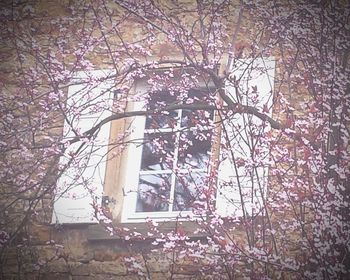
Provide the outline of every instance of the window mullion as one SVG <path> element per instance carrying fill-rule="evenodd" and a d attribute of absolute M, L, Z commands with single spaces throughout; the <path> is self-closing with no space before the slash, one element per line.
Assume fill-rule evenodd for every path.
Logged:
<path fill-rule="evenodd" d="M 179 152 L 179 147 L 181 128 L 182 110 L 178 110 L 178 119 L 176 125 L 176 130 L 175 128 L 176 133 L 175 142 L 174 154 L 173 167 L 171 181 L 170 201 L 169 206 L 169 212 L 173 212 L 173 206 L 175 198 L 176 175 L 177 174 L 173 171 L 176 170 L 177 170 L 178 156 Z"/>

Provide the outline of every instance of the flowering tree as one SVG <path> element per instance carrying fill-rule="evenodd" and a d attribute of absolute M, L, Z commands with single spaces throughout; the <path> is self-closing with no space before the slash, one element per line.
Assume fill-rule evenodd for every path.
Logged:
<path fill-rule="evenodd" d="M 125 229 L 123 225 L 114 223 L 108 212 L 114 210 L 93 199 L 96 218 L 113 234 L 121 235 L 126 240 L 153 237 L 154 250 L 162 250 L 171 256 L 169 262 L 199 264 L 193 275 L 199 278 L 210 275 L 215 279 L 233 279 L 241 275 L 256 279 L 275 278 L 312 279 L 345 279 L 349 274 L 349 97 L 349 5 L 330 1 L 281 2 L 219 1 L 195 1 L 184 4 L 180 1 L 77 1 L 67 6 L 46 7 L 35 2 L 31 5 L 14 2 L 1 10 L 2 33 L 1 124 L 1 223 L 0 242 L 2 259 L 6 258 L 6 249 L 16 244 L 30 246 L 30 236 L 24 234 L 33 221 L 44 224 L 51 220 L 50 208 L 60 187 L 58 183 L 69 170 L 74 169 L 73 181 L 81 180 L 94 198 L 94 181 L 83 176 L 85 169 L 90 168 L 88 158 L 98 150 L 110 160 L 123 155 L 133 142 L 142 147 L 136 212 L 164 212 L 193 213 L 187 216 L 169 217 L 176 223 L 175 230 L 167 233 L 161 231 L 155 219 L 147 219 L 147 236 Z M 97 138 L 110 123 L 125 120 L 123 131 L 111 136 L 107 147 Z M 131 272 L 150 278 L 146 262 L 129 255 L 125 260 Z M 141 138 L 135 138 L 134 117 L 142 118 L 146 129 Z M 76 124 L 93 114 L 100 116 L 82 127 Z M 184 228 L 187 221 L 192 223 L 193 237 Z M 259 76 L 269 77 L 267 92 Z M 141 82 L 147 85 L 140 91 L 134 86 Z M 68 91 L 75 85 L 81 89 L 80 93 Z M 103 160 L 96 160 L 92 168 L 97 169 Z M 109 69 L 97 75 L 95 69 Z M 76 80 L 76 72 L 84 73 Z M 193 238 L 198 233 L 202 238 Z"/>

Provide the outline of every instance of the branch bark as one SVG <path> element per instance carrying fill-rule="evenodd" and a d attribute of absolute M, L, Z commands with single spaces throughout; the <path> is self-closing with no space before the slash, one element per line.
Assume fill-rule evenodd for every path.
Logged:
<path fill-rule="evenodd" d="M 119 113 L 115 113 L 99 122 L 99 123 L 90 129 L 84 132 L 82 136 L 77 136 L 73 138 L 70 142 L 72 144 L 77 142 L 81 139 L 86 137 L 89 138 L 93 137 L 95 133 L 99 131 L 102 126 L 112 121 L 131 117 L 142 116 L 156 115 L 162 112 L 169 112 L 175 110 L 185 109 L 194 110 L 212 110 L 231 111 L 235 114 L 236 113 L 245 114 L 243 113 L 251 114 L 255 116 L 264 121 L 266 121 L 270 124 L 272 128 L 278 129 L 282 129 L 283 125 L 277 121 L 265 114 L 260 112 L 255 108 L 251 106 L 244 105 L 234 102 L 226 96 L 228 98 L 229 102 L 228 106 L 223 106 L 221 109 L 216 106 L 205 103 L 179 104 L 173 104 L 160 109 L 152 110 L 138 111 L 134 111 Z"/>

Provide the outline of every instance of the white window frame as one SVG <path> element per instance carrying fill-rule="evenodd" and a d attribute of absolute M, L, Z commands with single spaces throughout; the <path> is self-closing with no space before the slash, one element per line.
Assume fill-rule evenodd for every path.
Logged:
<path fill-rule="evenodd" d="M 140 175 L 155 174 L 155 173 L 160 174 L 162 173 L 171 175 L 171 188 L 170 197 L 174 199 L 175 183 L 175 176 L 172 175 L 173 171 L 141 171 L 141 162 L 143 146 L 141 143 L 129 143 L 127 158 L 127 167 L 125 185 L 123 190 L 124 194 L 124 199 L 121 220 L 122 223 L 138 222 L 143 222 L 149 218 L 155 220 L 161 221 L 182 220 L 196 217 L 191 210 L 172 211 L 173 199 L 170 199 L 169 206 L 169 211 L 149 212 L 136 212 L 136 207 L 138 192 Z M 149 129 L 145 129 L 146 117 L 144 116 L 140 116 L 133 118 L 130 128 L 131 131 L 130 140 L 139 140 L 141 142 L 147 132 L 158 132 L 160 133 L 175 132 L 178 139 L 181 129 L 179 125 L 181 122 L 181 116 L 175 128 Z M 146 105 L 145 101 L 138 101 L 133 103 L 133 111 L 141 111 L 146 109 Z M 196 169 L 186 174 L 205 173 L 209 173 L 208 171 L 209 167 Z M 137 94 L 143 96 L 147 94 L 148 86 L 139 86 Z M 175 155 L 179 147 L 175 144 Z"/>

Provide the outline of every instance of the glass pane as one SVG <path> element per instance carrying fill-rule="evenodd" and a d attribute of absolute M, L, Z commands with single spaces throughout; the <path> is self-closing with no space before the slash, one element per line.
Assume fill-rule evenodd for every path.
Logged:
<path fill-rule="evenodd" d="M 174 200 L 173 209 L 175 211 L 184 211 L 191 210 L 194 205 L 194 202 L 199 199 L 200 193 L 205 183 L 206 173 L 192 173 L 190 174 L 182 174 L 177 176 L 176 180 Z"/>
<path fill-rule="evenodd" d="M 136 212 L 153 212 L 168 211 L 169 207 L 169 200 L 171 185 L 171 178 L 170 174 L 153 174 L 151 175 L 141 175 L 139 181 L 138 195 L 136 207 Z"/>
<path fill-rule="evenodd" d="M 178 164 L 180 168 L 194 168 L 199 169 L 206 168 L 208 164 L 209 158 L 209 153 L 211 149 L 211 133 L 208 131 L 201 132 L 195 131 L 188 131 L 181 133 L 180 138 L 179 153 L 178 160 Z"/>
<path fill-rule="evenodd" d="M 155 115 L 149 116 L 146 117 L 146 124 L 145 128 L 147 129 L 151 129 L 170 128 L 175 128 L 177 123 L 178 118 L 178 114 L 177 111 L 172 111 L 167 115 L 166 116 L 165 112 L 159 113 Z"/>
<path fill-rule="evenodd" d="M 212 104 L 215 100 L 215 92 L 214 88 L 211 92 L 209 89 L 201 88 L 203 89 L 190 89 L 185 97 L 181 99 L 186 103 L 189 104 L 193 103 L 197 101 L 204 101 L 208 103 L 208 104 Z"/>
<path fill-rule="evenodd" d="M 171 93 L 168 91 L 160 91 L 156 92 L 151 92 L 149 93 L 148 104 L 148 108 L 151 109 L 158 109 L 165 106 L 173 103 L 176 101 L 177 95 L 176 93 Z"/>
<path fill-rule="evenodd" d="M 213 118 L 214 113 L 212 110 L 208 111 L 202 110 L 182 110 L 181 127 L 193 127 L 199 125 L 204 126 L 208 126 Z M 207 90 L 193 89 L 188 92 L 188 96 L 182 101 L 188 104 L 194 103 L 199 101 L 203 102 L 204 101 L 211 105 L 214 100 L 214 98 Z"/>
<path fill-rule="evenodd" d="M 159 170 L 172 169 L 173 165 L 174 150 L 175 142 L 175 133 L 153 133 L 151 134 L 145 134 L 144 139 L 145 143 L 143 147 L 141 163 L 141 170 Z"/>
<path fill-rule="evenodd" d="M 184 127 L 195 127 L 195 126 L 199 127 L 208 126 L 212 123 L 214 113 L 213 111 L 195 110 L 197 111 L 189 110 L 183 110 L 182 113 L 181 122 L 181 126 Z"/>
<path fill-rule="evenodd" d="M 151 115 L 146 117 L 146 129 L 170 128 L 174 128 L 176 125 L 178 115 L 178 111 L 170 111 L 168 115 L 163 112 L 155 115 Z M 151 92 L 148 101 L 148 108 L 151 110 L 163 108 L 175 102 L 176 100 L 176 94 L 171 95 L 170 93 L 165 91 L 159 92 Z"/>

